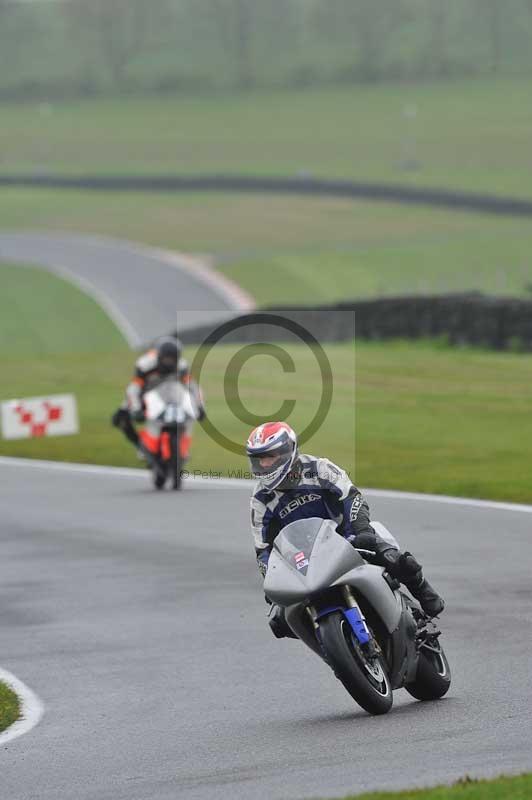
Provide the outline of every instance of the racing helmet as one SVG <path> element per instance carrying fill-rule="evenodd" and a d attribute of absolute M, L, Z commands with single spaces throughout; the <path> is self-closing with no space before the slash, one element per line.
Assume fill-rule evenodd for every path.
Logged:
<path fill-rule="evenodd" d="M 157 369 L 160 374 L 169 374 L 177 372 L 178 365 L 182 350 L 182 344 L 179 339 L 172 337 L 164 337 L 156 341 L 157 355 Z"/>
<path fill-rule="evenodd" d="M 283 481 L 287 486 L 291 472 L 294 468 L 298 455 L 298 445 L 296 433 L 286 422 L 267 422 L 252 430 L 246 444 L 246 450 L 249 460 L 252 474 L 258 481 L 260 486 L 268 491 L 272 491 L 277 488 L 282 488 Z"/>

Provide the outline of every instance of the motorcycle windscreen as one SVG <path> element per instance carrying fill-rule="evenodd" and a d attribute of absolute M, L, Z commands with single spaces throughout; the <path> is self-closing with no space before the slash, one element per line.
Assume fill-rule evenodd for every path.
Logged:
<path fill-rule="evenodd" d="M 274 547 L 269 562 L 264 584 L 265 593 L 273 601 L 285 607 L 301 601 L 312 594 L 328 588 L 344 574 L 363 563 L 361 557 L 343 537 L 337 533 L 335 521 L 318 518 L 309 518 L 291 523 L 281 530 L 274 542 Z"/>
<path fill-rule="evenodd" d="M 274 545 L 286 561 L 301 574 L 306 576 L 312 551 L 324 522 L 322 518 L 310 518 L 304 520 L 292 523 L 282 529 L 276 538 Z"/>
<path fill-rule="evenodd" d="M 185 418 L 196 419 L 197 415 L 197 410 L 194 405 L 189 389 L 180 382 L 172 378 L 168 378 L 157 387 L 157 389 L 166 404 L 175 404 L 181 410 L 179 416 L 184 415 Z"/>
<path fill-rule="evenodd" d="M 144 395 L 145 414 L 146 420 L 153 421 L 182 422 L 186 419 L 195 419 L 197 415 L 188 389 L 174 378 L 167 378 Z M 163 419 L 166 411 L 171 406 L 174 411 L 168 419 Z"/>

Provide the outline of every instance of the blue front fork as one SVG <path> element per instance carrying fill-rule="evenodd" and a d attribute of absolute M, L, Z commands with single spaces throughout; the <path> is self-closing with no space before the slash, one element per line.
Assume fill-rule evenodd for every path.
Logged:
<path fill-rule="evenodd" d="M 364 619 L 358 607 L 344 608 L 338 606 L 323 608 L 317 615 L 317 620 L 337 611 L 341 612 L 350 625 L 359 644 L 364 645 L 369 643 L 371 639 L 371 635 Z"/>

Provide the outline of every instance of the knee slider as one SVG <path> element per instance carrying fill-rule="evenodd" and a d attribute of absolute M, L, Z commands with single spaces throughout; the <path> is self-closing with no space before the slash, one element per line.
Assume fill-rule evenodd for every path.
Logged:
<path fill-rule="evenodd" d="M 382 566 L 384 566 L 390 575 L 395 578 L 400 578 L 401 571 L 400 564 L 400 560 L 401 552 L 393 548 L 389 547 L 379 553 Z"/>
<path fill-rule="evenodd" d="M 417 576 L 422 570 L 422 566 L 417 560 L 410 552 L 407 551 L 400 555 L 400 566 L 403 573 L 407 576 Z"/>

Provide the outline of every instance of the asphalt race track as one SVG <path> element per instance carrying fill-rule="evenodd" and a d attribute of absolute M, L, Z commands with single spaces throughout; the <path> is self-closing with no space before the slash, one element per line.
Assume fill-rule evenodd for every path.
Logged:
<path fill-rule="evenodd" d="M 176 324 L 183 329 L 230 317 L 236 312 L 249 311 L 251 299 L 230 282 L 189 257 L 105 237 L 52 233 L 14 233 L 0 232 L 0 261 L 23 263 L 41 267 L 67 279 L 95 298 L 108 313 L 132 347 L 138 347 L 176 328 Z"/>
<path fill-rule="evenodd" d="M 3 747 L 0 753 L 1 795 L 12 800 L 110 800 L 241 799 L 330 797 L 379 787 L 394 788 L 452 780 L 465 774 L 488 775 L 532 769 L 532 657 L 531 514 L 512 510 L 370 496 L 374 517 L 382 520 L 416 553 L 449 603 L 442 620 L 444 640 L 455 678 L 446 699 L 432 704 L 417 703 L 403 691 L 395 693 L 395 707 L 387 717 L 372 718 L 359 709 L 323 663 L 296 641 L 276 641 L 269 632 L 247 524 L 248 488 L 189 480 L 181 494 L 151 492 L 147 475 L 131 475 L 124 471 L 77 472 L 0 462 L 0 606 L 1 664 L 30 686 L 42 699 L 47 711 L 36 729 Z"/>

